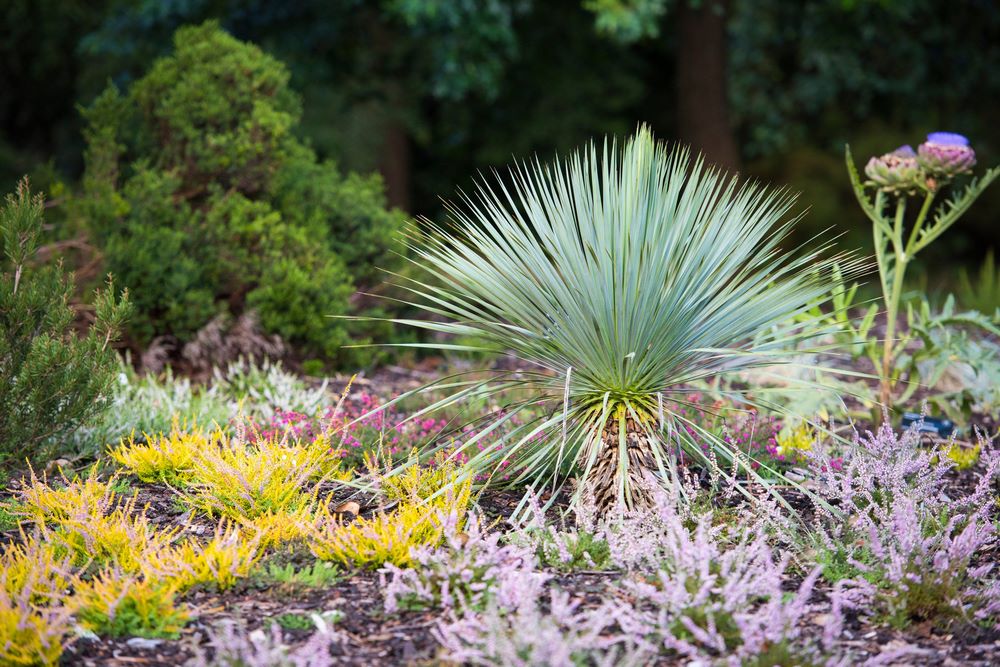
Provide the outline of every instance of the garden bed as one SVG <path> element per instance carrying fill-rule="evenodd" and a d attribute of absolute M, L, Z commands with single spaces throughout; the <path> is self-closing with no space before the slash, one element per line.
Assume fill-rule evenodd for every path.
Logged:
<path fill-rule="evenodd" d="M 282 626 L 283 642 L 292 648 L 304 644 L 314 632 L 310 615 L 336 611 L 338 617 L 331 623 L 337 638 L 328 645 L 331 664 L 360 665 L 393 664 L 431 664 L 446 656 L 434 635 L 434 629 L 449 621 L 451 612 L 435 609 L 389 613 L 385 610 L 385 576 L 368 569 L 338 566 L 337 581 L 314 586 L 271 581 L 261 575 L 262 564 L 273 562 L 305 568 L 316 559 L 301 545 L 284 545 L 268 550 L 251 572 L 226 591 L 212 585 L 195 585 L 177 599 L 191 611 L 191 619 L 176 638 L 155 638 L 82 636 L 67 642 L 62 664 L 97 665 L 179 665 L 192 658 L 194 646 L 204 646 L 208 632 L 224 621 L 239 621 L 241 633 L 270 632 L 271 623 Z M 877 664 L 988 665 L 1000 661 L 1000 628 L 966 623 L 945 629 L 930 618 L 896 630 L 863 609 L 846 612 L 836 650 L 853 664 L 876 658 Z M 137 496 L 134 513 L 145 507 L 145 516 L 157 531 L 178 530 L 177 540 L 205 541 L 212 535 L 215 522 L 179 502 L 176 489 L 161 483 L 144 483 L 128 475 L 119 479 L 120 494 Z M 609 565 L 599 570 L 584 566 L 569 569 L 539 563 L 538 570 L 551 576 L 544 586 L 561 590 L 580 603 L 579 610 L 596 610 L 623 591 L 613 584 L 638 573 Z M 820 578 L 808 600 L 818 608 L 798 620 L 801 641 L 820 642 L 829 616 L 829 601 L 833 586 Z M 492 531 L 508 531 L 516 527 L 507 521 L 520 499 L 518 492 L 487 491 L 475 503 Z M 986 471 L 981 464 L 966 470 L 949 472 L 943 492 L 960 498 L 976 487 Z M 377 498 L 327 484 L 321 491 L 338 505 L 354 497 L 361 501 L 359 518 L 364 519 L 379 511 Z M 790 594 L 797 590 L 804 577 L 802 568 L 791 568 L 784 573 L 781 588 Z M 788 491 L 786 497 L 807 523 L 811 504 L 800 492 Z M 992 563 L 998 559 L 996 542 L 978 551 L 974 564 Z M 547 510 L 547 522 L 555 525 L 568 500 L 564 494 Z M 655 661 L 664 664 L 683 664 L 681 657 L 664 654 Z M 21 540 L 17 531 L 9 530 L 3 534 L 8 546 Z M 996 522 L 999 516 L 994 506 L 989 521 Z M 13 496 L 24 498 L 14 486 Z"/>

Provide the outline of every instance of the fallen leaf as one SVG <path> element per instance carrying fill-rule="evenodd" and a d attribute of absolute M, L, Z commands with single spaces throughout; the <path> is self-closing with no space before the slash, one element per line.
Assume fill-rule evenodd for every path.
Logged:
<path fill-rule="evenodd" d="M 360 507 L 359 503 L 352 501 L 347 501 L 337 507 L 334 511 L 337 513 L 347 513 L 352 514 L 356 516 L 360 513 Z"/>

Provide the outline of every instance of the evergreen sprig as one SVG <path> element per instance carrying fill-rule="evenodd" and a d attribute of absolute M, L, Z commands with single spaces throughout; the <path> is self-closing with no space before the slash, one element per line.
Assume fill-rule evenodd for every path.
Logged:
<path fill-rule="evenodd" d="M 31 194 L 25 178 L 18 185 L 16 194 L 8 195 L 0 214 L 4 254 L 0 269 L 0 466 L 21 458 L 38 459 L 44 445 L 58 445 L 58 441 L 102 408 L 117 368 L 115 354 L 111 346 L 131 311 L 127 290 L 117 297 L 110 275 L 105 289 L 96 295 L 95 321 L 86 337 L 77 337 L 73 331 L 74 312 L 69 302 L 74 290 L 74 278 L 58 264 L 41 265 L 35 262 L 42 227 L 43 197 Z"/>

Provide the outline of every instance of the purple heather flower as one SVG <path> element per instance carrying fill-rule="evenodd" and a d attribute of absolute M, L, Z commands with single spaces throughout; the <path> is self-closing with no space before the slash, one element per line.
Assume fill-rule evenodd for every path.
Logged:
<path fill-rule="evenodd" d="M 911 193 L 917 190 L 924 178 L 917 154 L 910 145 L 904 145 L 891 152 L 878 157 L 871 157 L 865 168 L 865 172 L 871 182 L 887 193 Z"/>
<path fill-rule="evenodd" d="M 856 604 L 900 618 L 930 614 L 986 619 L 1000 610 L 995 597 L 1000 585 L 990 574 L 993 565 L 982 557 L 992 549 L 997 535 L 991 519 L 996 508 L 994 485 L 1000 477 L 1000 451 L 982 439 L 982 473 L 973 490 L 962 493 L 949 492 L 947 477 L 954 464 L 922 447 L 916 426 L 898 436 L 887 422 L 875 433 L 856 439 L 855 446 L 838 470 L 833 468 L 828 453 L 812 454 L 816 491 L 847 514 L 847 520 L 818 507 L 817 535 L 825 550 L 843 557 L 858 575 L 841 581 L 839 590 Z"/>
<path fill-rule="evenodd" d="M 582 607 L 581 600 L 571 598 L 565 591 L 552 589 L 544 602 L 536 592 L 522 596 L 516 609 L 510 611 L 491 602 L 484 612 L 453 615 L 450 621 L 441 621 L 433 633 L 443 648 L 449 662 L 464 664 L 491 665 L 572 667 L 580 664 L 637 666 L 651 664 L 656 658 L 655 648 L 628 633 L 614 632 L 616 621 L 629 607 L 624 603 L 608 601 L 594 609 Z"/>
<path fill-rule="evenodd" d="M 929 172 L 932 176 L 942 178 L 950 178 L 958 174 L 968 173 L 976 163 L 975 151 L 970 147 L 968 139 L 962 135 L 944 132 L 936 132 L 928 135 L 926 140 L 918 149 L 920 165 Z"/>
<path fill-rule="evenodd" d="M 487 533 L 477 515 L 470 512 L 461 533 L 457 515 L 442 516 L 446 545 L 437 548 L 423 547 L 411 549 L 414 567 L 403 569 L 387 563 L 380 571 L 387 613 L 394 613 L 402 607 L 419 608 L 439 608 L 445 610 L 463 610 L 484 607 L 488 602 L 506 610 L 518 607 L 524 599 L 536 600 L 549 576 L 535 571 L 536 559 L 532 550 L 513 544 L 501 544 L 501 533 Z"/>
<path fill-rule="evenodd" d="M 214 657 L 210 660 L 204 647 L 194 646 L 194 657 L 186 664 L 190 667 L 207 667 L 211 665 L 245 665 L 249 667 L 268 667 L 274 665 L 281 665 L 289 667 L 327 667 L 334 664 L 329 648 L 344 641 L 344 637 L 332 629 L 320 615 L 314 613 L 312 619 L 318 628 L 304 644 L 294 649 L 290 647 L 277 624 L 271 625 L 269 633 L 261 629 L 250 631 L 242 624 L 235 622 L 223 622 L 209 629 L 206 643 Z"/>

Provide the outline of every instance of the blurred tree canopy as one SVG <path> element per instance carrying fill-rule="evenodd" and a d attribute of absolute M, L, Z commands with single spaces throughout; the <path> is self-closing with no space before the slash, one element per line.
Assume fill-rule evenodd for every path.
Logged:
<path fill-rule="evenodd" d="M 415 213 L 439 215 L 439 199 L 466 185 L 475 171 L 536 153 L 544 157 L 604 133 L 624 133 L 646 121 L 662 136 L 695 144 L 719 162 L 802 191 L 813 228 L 836 227 L 854 234 L 847 242 L 862 246 L 868 236 L 862 218 L 854 212 L 840 157 L 847 141 L 859 156 L 885 152 L 902 143 L 918 143 L 927 131 L 950 130 L 969 135 L 985 164 L 1000 158 L 1000 128 L 993 120 L 1000 96 L 1000 6 L 989 0 L 944 3 L 931 0 L 819 0 L 807 3 L 766 0 L 331 0 L 105 0 L 101 2 L 10 0 L 0 12 L 11 36 L 1 46 L 0 81 L 9 92 L 0 106 L 0 170 L 11 184 L 20 173 L 51 158 L 57 170 L 72 178 L 81 172 L 80 120 L 73 104 L 91 102 L 109 79 L 124 87 L 168 49 L 176 27 L 213 18 L 237 38 L 252 41 L 288 64 L 294 88 L 302 92 L 302 121 L 297 131 L 321 157 L 334 157 L 345 169 L 382 171 L 391 203 Z M 993 191 L 942 244 L 938 256 L 977 259 L 994 240 L 1000 197 Z"/>

